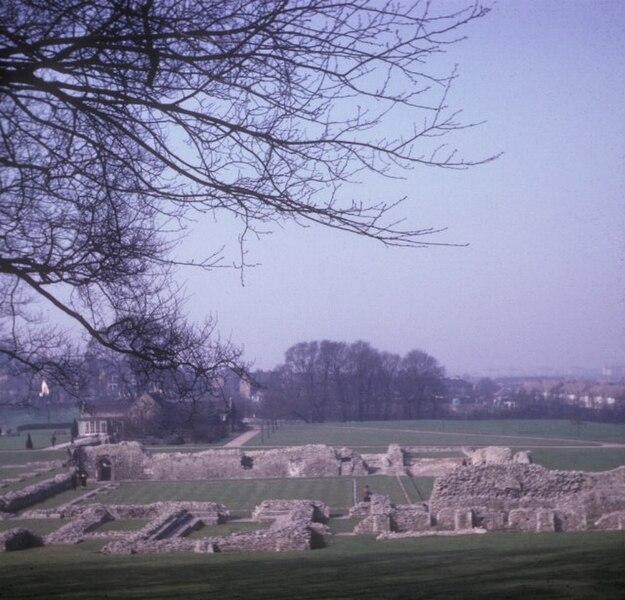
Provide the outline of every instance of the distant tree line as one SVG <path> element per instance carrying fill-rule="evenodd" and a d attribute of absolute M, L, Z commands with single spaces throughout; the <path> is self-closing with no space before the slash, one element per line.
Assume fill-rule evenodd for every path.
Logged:
<path fill-rule="evenodd" d="M 445 370 L 434 357 L 420 350 L 412 350 L 404 356 L 380 351 L 363 341 L 348 343 L 325 340 L 298 343 L 287 350 L 284 363 L 272 371 L 255 373 L 262 390 L 257 394 L 263 419 L 296 418 L 309 423 L 336 421 L 437 418 L 445 414 Z"/>
<path fill-rule="evenodd" d="M 234 395 L 242 413 L 272 422 L 281 419 L 298 419 L 305 422 L 430 419 L 567 419 L 577 422 L 588 421 L 625 422 L 625 383 L 609 384 L 612 401 L 606 402 L 604 385 L 587 380 L 568 385 L 561 380 L 539 382 L 537 378 L 509 380 L 446 378 L 444 367 L 432 356 L 421 350 L 412 350 L 404 356 L 378 350 L 365 341 L 350 343 L 323 340 L 297 343 L 286 351 L 284 363 L 272 370 L 255 372 L 247 394 Z"/>

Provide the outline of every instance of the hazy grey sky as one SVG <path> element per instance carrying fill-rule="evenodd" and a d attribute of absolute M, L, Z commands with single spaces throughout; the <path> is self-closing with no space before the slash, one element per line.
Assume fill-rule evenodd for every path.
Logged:
<path fill-rule="evenodd" d="M 317 227 L 305 229 L 292 225 L 248 244 L 248 261 L 261 264 L 246 271 L 244 287 L 236 270 L 221 270 L 208 274 L 186 273 L 191 315 L 199 319 L 211 312 L 218 317 L 221 335 L 244 347 L 244 357 L 260 368 L 272 368 L 283 360 L 285 350 L 295 342 L 322 339 L 369 342 L 376 348 L 402 354 L 417 347 L 435 356 L 452 375 L 510 368 L 528 371 L 547 366 L 562 369 L 572 366 L 592 367 L 625 362 L 625 283 L 624 279 L 625 241 L 625 1 L 501 0 L 487 17 L 468 28 L 469 39 L 449 48 L 446 64 L 459 63 L 459 76 L 449 102 L 463 111 L 463 121 L 488 121 L 449 140 L 473 159 L 504 151 L 498 161 L 466 171 L 426 169 L 405 172 L 405 181 L 365 180 L 357 193 L 369 199 L 409 197 L 399 212 L 412 227 L 448 227 L 435 241 L 470 244 L 464 248 L 395 249 L 350 235 Z M 204 255 L 236 233 L 229 223 L 200 226 L 184 246 L 185 251 Z"/>

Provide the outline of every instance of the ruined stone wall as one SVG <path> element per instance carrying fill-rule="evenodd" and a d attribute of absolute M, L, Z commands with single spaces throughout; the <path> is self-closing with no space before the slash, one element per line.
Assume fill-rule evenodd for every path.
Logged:
<path fill-rule="evenodd" d="M 311 445 L 261 451 L 247 451 L 243 449 L 217 449 L 194 453 L 149 453 L 137 442 L 124 442 L 119 444 L 84 448 L 83 462 L 89 476 L 97 478 L 99 462 L 104 459 L 110 462 L 112 480 L 132 479 L 169 480 L 196 480 L 230 478 L 275 478 L 298 477 L 320 477 L 346 475 L 367 475 L 367 466 L 359 454 L 346 448 L 339 449 L 323 445 Z"/>
<path fill-rule="evenodd" d="M 507 447 L 490 446 L 471 451 L 465 450 L 468 460 L 472 465 L 503 464 L 511 463 L 532 464 L 532 456 L 530 451 L 523 451 L 513 454 L 511 449 Z"/>
<path fill-rule="evenodd" d="M 101 505 L 89 507 L 83 510 L 79 516 L 46 537 L 45 544 L 76 544 L 82 541 L 86 533 L 93 531 L 106 522 L 114 520 L 112 514 Z"/>
<path fill-rule="evenodd" d="M 26 528 L 16 527 L 0 533 L 0 552 L 5 552 L 22 550 L 43 545 L 43 539 Z"/>
<path fill-rule="evenodd" d="M 411 505 L 397 505 L 391 514 L 391 531 L 397 532 L 420 531 L 427 531 L 431 526 L 430 512 L 426 511 L 422 504 L 413 504 Z"/>
<path fill-rule="evenodd" d="M 587 479 L 587 489 L 584 494 L 584 507 L 588 515 L 588 519 L 593 522 L 608 513 L 623 510 L 625 510 L 625 466 L 611 471 L 585 474 Z"/>
<path fill-rule="evenodd" d="M 410 456 L 414 453 L 435 453 L 456 451 L 456 448 L 422 447 L 401 447 L 397 444 L 390 444 L 385 453 L 371 454 L 363 454 L 362 457 L 369 468 L 370 472 L 381 475 L 400 476 L 406 475 L 415 477 L 426 476 L 438 477 L 446 474 L 464 462 L 468 462 L 468 458 L 442 457 L 417 458 Z"/>
<path fill-rule="evenodd" d="M 117 444 L 106 444 L 81 448 L 83 467 L 89 478 L 98 479 L 98 465 L 102 459 L 107 459 L 111 465 L 112 480 L 139 480 L 150 479 L 149 473 L 146 468 L 151 456 L 139 442 L 122 442 Z"/>
<path fill-rule="evenodd" d="M 555 531 L 577 531 L 595 528 L 598 521 L 607 513 L 625 510 L 625 467 L 603 473 L 588 473 L 573 471 L 550 471 L 536 465 L 509 463 L 461 467 L 436 481 L 430 501 L 431 509 L 438 527 L 442 529 L 454 529 L 458 512 L 471 512 L 474 525 L 490 530 Z"/>
<path fill-rule="evenodd" d="M 437 511 L 445 507 L 462 507 L 485 506 L 505 510 L 530 507 L 555 508 L 561 505 L 564 501 L 579 505 L 582 501 L 582 494 L 591 490 L 591 481 L 589 475 L 582 472 L 549 471 L 537 465 L 510 463 L 460 467 L 436 480 L 430 501 L 433 511 Z"/>
<path fill-rule="evenodd" d="M 438 477 L 445 475 L 461 465 L 463 460 L 462 458 L 451 458 L 424 458 L 411 461 L 411 463 L 406 469 L 408 474 L 413 477 L 421 477 L 423 476 Z"/>
<path fill-rule="evenodd" d="M 7 512 L 14 512 L 45 500 L 70 488 L 71 486 L 71 479 L 69 474 L 60 474 L 51 479 L 45 480 L 29 486 L 18 491 L 10 491 L 0 498 L 0 511 Z"/>
<path fill-rule="evenodd" d="M 287 516 L 301 521 L 312 522 L 324 522 L 328 520 L 330 516 L 330 509 L 326 504 L 320 501 L 302 500 L 264 500 L 254 510 L 252 516 L 253 520 L 260 522 L 273 522 L 280 518 Z"/>

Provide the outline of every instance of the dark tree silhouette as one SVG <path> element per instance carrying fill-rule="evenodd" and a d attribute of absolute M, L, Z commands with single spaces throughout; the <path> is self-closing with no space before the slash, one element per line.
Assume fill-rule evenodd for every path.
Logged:
<path fill-rule="evenodd" d="M 269 375 L 261 372 L 263 408 L 274 415 L 290 418 L 296 417 L 307 422 L 322 422 L 328 420 L 374 420 L 394 418 L 417 418 L 437 416 L 440 405 L 444 403 L 444 369 L 435 358 L 420 350 L 413 350 L 403 357 L 379 351 L 363 340 L 349 344 L 324 340 L 319 342 L 301 342 L 288 349 L 285 354 L 285 364 L 278 367 Z"/>
<path fill-rule="evenodd" d="M 300 0 L 204 0 L 200 2 L 137 0 L 9 0 L 0 4 L 0 351 L 16 363 L 47 372 L 47 378 L 67 379 L 72 351 L 66 332 L 48 327 L 46 313 L 33 309 L 37 298 L 47 310 L 57 310 L 103 347 L 133 358 L 154 369 L 176 371 L 202 378 L 238 361 L 238 351 L 215 338 L 214 323 L 189 324 L 184 311 L 183 292 L 175 283 L 175 268 L 188 265 L 207 270 L 218 264 L 219 254 L 178 260 L 173 250 L 197 214 L 231 213 L 241 221 L 240 242 L 269 223 L 287 220 L 318 223 L 396 245 L 427 246 L 432 229 L 401 229 L 390 212 L 397 198 L 371 202 L 351 196 L 342 186 L 364 171 L 397 177 L 404 168 L 420 165 L 460 169 L 480 161 L 465 160 L 441 143 L 440 137 L 461 127 L 445 102 L 454 73 L 437 74 L 426 62 L 462 36 L 463 26 L 487 13 L 478 3 L 457 11 L 420 2 Z M 399 110 L 406 125 L 400 138 L 387 136 L 386 119 Z"/>

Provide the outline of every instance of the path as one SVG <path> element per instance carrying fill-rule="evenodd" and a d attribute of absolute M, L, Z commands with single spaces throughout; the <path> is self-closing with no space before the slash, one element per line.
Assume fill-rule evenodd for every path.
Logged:
<path fill-rule="evenodd" d="M 255 429 L 246 432 L 238 436 L 224 445 L 224 447 L 233 448 L 237 448 L 242 446 L 261 432 L 259 429 Z"/>

